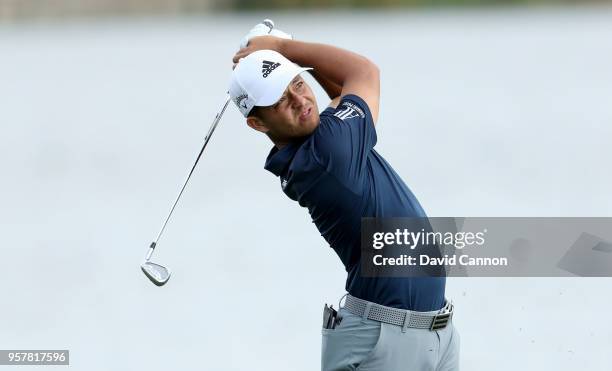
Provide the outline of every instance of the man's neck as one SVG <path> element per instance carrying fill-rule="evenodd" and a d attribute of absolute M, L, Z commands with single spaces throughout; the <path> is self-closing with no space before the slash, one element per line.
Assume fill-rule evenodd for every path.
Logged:
<path fill-rule="evenodd" d="M 289 144 L 289 140 L 285 140 L 274 138 L 269 134 L 268 135 L 269 139 L 270 139 L 278 150 L 282 150 L 281 149 Z"/>
<path fill-rule="evenodd" d="M 292 143 L 300 143 L 308 137 L 303 137 L 284 139 L 278 139 L 272 138 L 269 136 L 270 139 L 278 150 L 280 150 L 288 145 Z"/>

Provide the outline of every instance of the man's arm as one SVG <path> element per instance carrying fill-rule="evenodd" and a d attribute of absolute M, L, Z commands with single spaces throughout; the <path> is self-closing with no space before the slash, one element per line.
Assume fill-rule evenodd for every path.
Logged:
<path fill-rule="evenodd" d="M 324 76 L 316 70 L 313 69 L 308 71 L 321 86 L 327 94 L 332 101 L 336 98 L 341 96 L 342 92 L 342 86 L 338 84 Z"/>
<path fill-rule="evenodd" d="M 354 94 L 360 97 L 367 103 L 372 114 L 373 123 L 377 122 L 379 107 L 380 80 L 378 67 L 366 58 L 355 53 L 329 45 L 291 40 L 287 40 L 269 36 L 262 36 L 251 39 L 247 47 L 239 50 L 233 58 L 235 64 L 242 58 L 257 50 L 266 49 L 276 50 L 292 61 L 302 66 L 313 67 L 315 71 L 326 79 L 341 87 L 341 95 Z M 340 100 L 336 98 L 331 102 L 336 104 Z"/>

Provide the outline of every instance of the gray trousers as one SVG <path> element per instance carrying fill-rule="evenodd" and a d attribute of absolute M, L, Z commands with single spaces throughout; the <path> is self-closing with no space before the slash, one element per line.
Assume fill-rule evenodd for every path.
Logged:
<path fill-rule="evenodd" d="M 444 329 L 435 331 L 420 329 L 408 328 L 405 333 L 400 326 L 393 325 L 363 318 L 348 312 L 344 309 L 340 309 L 339 314 L 342 318 L 340 324 L 334 329 L 322 329 L 322 348 L 321 371 L 355 370 L 366 371 L 454 371 L 459 370 L 459 336 L 451 321 Z"/>

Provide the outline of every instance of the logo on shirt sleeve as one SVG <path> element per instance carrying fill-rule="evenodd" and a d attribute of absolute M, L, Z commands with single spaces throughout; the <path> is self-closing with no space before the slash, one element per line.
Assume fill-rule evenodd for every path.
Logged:
<path fill-rule="evenodd" d="M 366 116 L 363 112 L 359 107 L 354 104 L 350 102 L 343 102 L 340 109 L 333 115 L 343 120 L 359 117 L 363 118 Z"/>

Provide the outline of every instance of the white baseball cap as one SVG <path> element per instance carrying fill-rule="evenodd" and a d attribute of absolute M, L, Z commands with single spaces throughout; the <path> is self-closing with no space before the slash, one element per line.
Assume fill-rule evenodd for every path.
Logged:
<path fill-rule="evenodd" d="M 254 106 L 270 106 L 276 103 L 280 99 L 290 82 L 299 74 L 313 68 L 303 68 L 292 62 L 276 51 L 270 50 L 258 50 L 241 59 L 233 71 L 230 84 L 229 91 L 231 98 L 245 118 Z"/>

